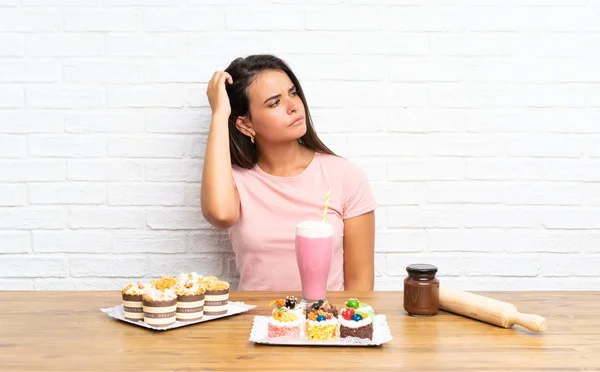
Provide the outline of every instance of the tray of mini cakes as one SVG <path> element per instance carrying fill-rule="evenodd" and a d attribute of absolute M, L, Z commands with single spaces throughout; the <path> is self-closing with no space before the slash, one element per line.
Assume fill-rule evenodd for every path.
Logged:
<path fill-rule="evenodd" d="M 372 346 L 381 345 L 392 340 L 392 336 L 385 315 L 381 314 L 376 315 L 372 307 L 354 298 L 349 299 L 339 311 L 337 307 L 326 301 L 313 302 L 303 310 L 296 297 L 289 296 L 284 299 L 276 299 L 269 305 L 274 307 L 270 316 L 255 316 L 249 340 L 255 343 L 277 345 L 319 345 L 342 346 Z"/>
<path fill-rule="evenodd" d="M 239 314 L 256 307 L 242 302 L 229 302 L 229 283 L 221 280 L 214 276 L 203 276 L 193 272 L 188 274 L 182 273 L 176 277 L 170 276 L 162 276 L 147 283 L 137 282 L 128 284 L 121 292 L 122 304 L 109 308 L 99 309 L 112 318 L 143 327 L 156 330 L 167 330 Z"/>

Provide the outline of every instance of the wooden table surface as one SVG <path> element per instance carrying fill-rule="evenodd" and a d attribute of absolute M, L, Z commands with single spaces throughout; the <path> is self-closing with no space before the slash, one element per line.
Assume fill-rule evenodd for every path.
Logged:
<path fill-rule="evenodd" d="M 545 371 L 600 370 L 600 292 L 487 292 L 482 294 L 513 303 L 523 312 L 537 313 L 548 320 L 548 330 L 537 335 L 517 326 L 511 329 L 504 329 L 445 312 L 429 318 L 416 318 L 406 315 L 402 306 L 402 292 L 334 292 L 329 294 L 331 302 L 339 307 L 351 296 L 373 305 L 376 313 L 386 314 L 394 340 L 379 347 L 304 347 L 259 345 L 248 342 L 253 316 L 270 314 L 269 302 L 275 298 L 299 293 L 257 292 L 232 292 L 229 299 L 259 306 L 247 313 L 167 331 L 154 331 L 109 318 L 98 309 L 120 304 L 120 292 L 0 292 L 0 371 L 274 371 L 281 372 L 305 370 L 340 371 L 413 371 L 420 370 L 443 371 Z"/>

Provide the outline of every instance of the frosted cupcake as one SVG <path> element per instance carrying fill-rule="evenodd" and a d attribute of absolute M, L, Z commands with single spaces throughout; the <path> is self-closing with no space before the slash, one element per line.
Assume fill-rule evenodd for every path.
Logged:
<path fill-rule="evenodd" d="M 178 320 L 187 321 L 200 320 L 203 316 L 205 297 L 205 287 L 196 280 L 189 279 L 185 281 L 179 281 L 175 289 L 177 296 L 177 302 L 176 319 Z"/>
<path fill-rule="evenodd" d="M 143 308 L 144 322 L 155 327 L 163 327 L 172 324 L 176 321 L 177 297 L 174 289 L 167 289 L 161 290 L 153 288 L 149 288 L 143 296 Z"/>
<path fill-rule="evenodd" d="M 222 315 L 228 313 L 229 303 L 228 301 L 229 297 L 229 283 L 224 281 L 219 280 L 214 276 L 207 276 L 199 279 L 200 283 L 204 286 L 206 290 L 205 294 L 204 311 L 204 315 Z"/>
<path fill-rule="evenodd" d="M 276 306 L 273 310 L 268 325 L 268 338 L 285 337 L 299 337 L 302 324 L 302 311 L 299 309 L 294 309 L 298 306 L 296 301 L 292 302 L 292 296 L 285 299 L 277 299 L 273 301 L 268 305 L 276 304 Z"/>
<path fill-rule="evenodd" d="M 149 285 L 139 282 L 128 284 L 122 291 L 122 298 L 124 313 L 125 318 L 131 320 L 143 320 L 143 310 L 142 297 Z"/>

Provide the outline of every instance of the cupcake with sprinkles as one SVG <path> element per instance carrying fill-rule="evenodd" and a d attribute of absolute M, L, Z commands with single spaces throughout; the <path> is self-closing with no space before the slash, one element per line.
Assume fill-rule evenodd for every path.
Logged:
<path fill-rule="evenodd" d="M 355 298 L 351 298 L 346 302 L 346 306 L 340 310 L 339 320 L 340 326 L 340 336 L 342 339 L 352 337 L 371 340 L 373 339 L 373 328 L 374 314 L 373 310 L 369 305 L 361 303 Z"/>
<path fill-rule="evenodd" d="M 143 320 L 143 310 L 142 297 L 145 292 L 150 286 L 149 284 L 145 284 L 140 282 L 130 283 L 126 287 L 122 289 L 122 297 L 124 313 L 125 318 L 131 320 Z"/>
<path fill-rule="evenodd" d="M 336 307 L 330 304 L 326 301 L 320 301 L 316 302 L 306 309 L 306 319 L 305 336 L 307 340 L 321 341 L 330 340 L 335 340 L 338 336 L 338 321 L 337 317 L 338 313 Z"/>
<path fill-rule="evenodd" d="M 275 305 L 268 323 L 268 338 L 287 337 L 300 337 L 300 333 L 302 324 L 302 312 L 295 297 L 288 296 L 286 299 L 277 299 L 271 302 L 269 306 Z"/>

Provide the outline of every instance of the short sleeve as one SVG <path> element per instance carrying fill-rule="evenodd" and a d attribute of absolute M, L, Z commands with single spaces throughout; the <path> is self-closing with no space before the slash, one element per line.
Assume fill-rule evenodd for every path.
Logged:
<path fill-rule="evenodd" d="M 241 182 L 242 175 L 241 174 L 242 169 L 239 167 L 235 165 L 232 165 L 232 180 L 234 187 L 235 188 L 239 190 L 239 185 Z"/>
<path fill-rule="evenodd" d="M 344 189 L 343 219 L 349 219 L 372 211 L 376 209 L 378 205 L 365 173 L 358 166 L 353 163 L 349 162 L 344 184 Z"/>

